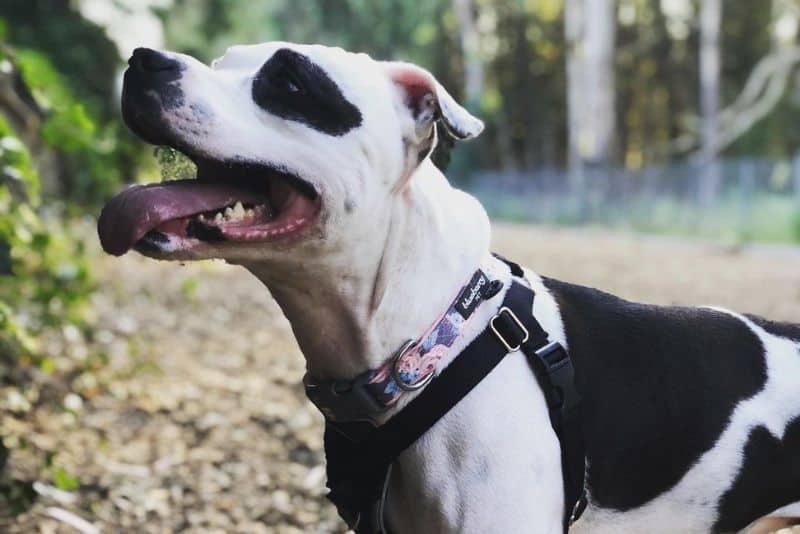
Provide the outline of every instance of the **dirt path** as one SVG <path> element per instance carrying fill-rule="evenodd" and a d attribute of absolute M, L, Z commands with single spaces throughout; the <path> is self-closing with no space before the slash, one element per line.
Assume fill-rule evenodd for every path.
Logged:
<path fill-rule="evenodd" d="M 52 517 L 52 505 L 75 513 L 106 532 L 338 532 L 342 528 L 331 507 L 323 499 L 324 473 L 321 463 L 321 419 L 304 399 L 300 382 L 304 365 L 287 325 L 266 290 L 246 272 L 218 263 L 183 266 L 154 262 L 133 255 L 120 259 L 100 259 L 102 288 L 94 302 L 102 327 L 96 337 L 110 355 L 110 375 L 105 391 L 85 401 L 72 418 L 60 413 L 42 414 L 31 440 L 57 440 L 57 461 L 79 477 L 82 487 L 71 496 L 44 497 L 12 527 L 15 531 L 75 532 Z M 796 251 L 766 251 L 731 253 L 710 245 L 681 243 L 662 239 L 625 237 L 599 232 L 498 226 L 497 250 L 550 276 L 594 286 L 647 302 L 715 304 L 800 322 L 800 254 Z M 22 478 L 26 473 L 26 465 L 12 462 L 11 469 Z"/>

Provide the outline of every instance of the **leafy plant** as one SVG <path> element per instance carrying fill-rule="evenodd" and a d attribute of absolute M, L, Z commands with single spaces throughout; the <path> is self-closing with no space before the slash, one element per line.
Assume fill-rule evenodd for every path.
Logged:
<path fill-rule="evenodd" d="M 58 152 L 63 157 L 59 160 L 63 166 L 58 177 L 63 191 L 68 198 L 83 204 L 96 204 L 108 197 L 125 178 L 122 171 L 125 167 L 120 160 L 125 151 L 119 151 L 120 139 L 119 126 L 116 122 L 102 123 L 95 112 L 76 97 L 63 77 L 43 54 L 34 50 L 24 49 L 16 51 L 14 59 L 26 84 L 30 89 L 36 102 L 46 115 L 40 134 L 45 144 Z"/>
<path fill-rule="evenodd" d="M 47 332 L 61 332 L 68 328 L 86 327 L 88 298 L 93 288 L 83 242 L 70 232 L 64 219 L 42 217 L 39 176 L 33 166 L 30 152 L 0 114 L 0 394 L 3 398 L 3 408 L 16 417 L 26 417 L 47 382 L 63 379 L 63 374 L 80 370 L 82 363 L 71 361 L 63 354 L 50 354 L 40 342 L 40 336 Z M 10 479 L 0 475 L 0 507 L 15 515 L 29 509 L 36 497 L 31 481 Z M 0 464 L 5 464 L 6 456 L 23 447 L 20 436 L 2 431 L 0 435 Z M 60 489 L 68 491 L 76 489 L 80 483 L 62 468 L 56 467 L 51 474 L 54 484 Z M 53 376 L 57 366 L 62 371 L 61 376 Z M 42 474 L 46 476 L 47 464 L 45 460 Z"/>
<path fill-rule="evenodd" d="M 80 482 L 63 468 L 64 467 L 58 466 L 53 471 L 53 479 L 55 486 L 59 489 L 66 491 L 71 491 L 76 489 L 80 486 Z"/>
<path fill-rule="evenodd" d="M 159 146 L 154 149 L 154 155 L 160 167 L 162 180 L 170 180 L 195 177 L 197 169 L 195 164 L 185 155 L 170 147 L 164 146 Z"/>
<path fill-rule="evenodd" d="M 33 167 L 29 152 L 12 130 L 7 121 L 0 117 L 0 252 L 0 322 L 0 355 L 3 360 L 20 362 L 20 355 L 25 360 L 36 361 L 40 359 L 34 334 L 44 328 L 83 321 L 87 299 L 93 287 L 82 242 L 66 232 L 61 224 L 45 222 L 36 211 L 41 206 L 38 175 Z"/>

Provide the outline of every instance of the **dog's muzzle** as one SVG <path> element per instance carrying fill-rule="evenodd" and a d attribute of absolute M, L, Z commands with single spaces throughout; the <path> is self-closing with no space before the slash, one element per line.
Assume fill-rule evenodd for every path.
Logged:
<path fill-rule="evenodd" d="M 121 103 L 124 122 L 138 135 L 151 144 L 167 144 L 168 140 L 164 138 L 166 131 L 163 113 L 182 106 L 184 102 L 184 95 L 179 83 L 186 66 L 179 61 L 153 49 L 145 48 L 136 48 L 128 62 L 129 68 L 125 71 Z"/>

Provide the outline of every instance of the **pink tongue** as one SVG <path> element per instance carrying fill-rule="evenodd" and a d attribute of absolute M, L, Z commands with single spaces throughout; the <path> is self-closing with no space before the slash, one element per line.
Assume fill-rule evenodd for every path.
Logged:
<path fill-rule="evenodd" d="M 226 207 L 239 201 L 249 204 L 263 204 L 267 202 L 266 196 L 230 185 L 200 181 L 189 179 L 139 186 L 133 186 L 124 190 L 111 199 L 103 208 L 98 221 L 98 232 L 102 247 L 107 253 L 119 256 L 126 252 L 149 231 L 154 229 L 164 222 Z"/>

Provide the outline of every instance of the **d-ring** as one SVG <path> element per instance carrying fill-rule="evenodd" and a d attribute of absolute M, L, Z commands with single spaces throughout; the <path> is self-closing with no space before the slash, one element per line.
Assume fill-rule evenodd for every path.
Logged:
<path fill-rule="evenodd" d="M 400 373 L 398 367 L 398 363 L 401 357 L 411 349 L 416 346 L 416 342 L 410 338 L 403 344 L 394 357 L 391 374 L 392 377 L 397 384 L 399 388 L 405 391 L 414 391 L 424 387 L 431 381 L 435 373 L 432 371 L 421 380 L 413 384 L 408 384 L 400 377 Z"/>

